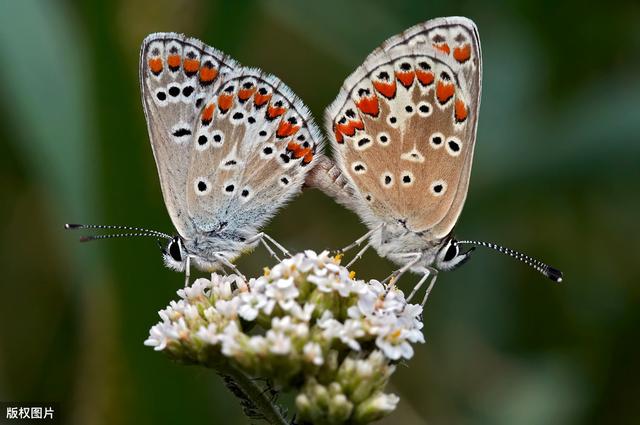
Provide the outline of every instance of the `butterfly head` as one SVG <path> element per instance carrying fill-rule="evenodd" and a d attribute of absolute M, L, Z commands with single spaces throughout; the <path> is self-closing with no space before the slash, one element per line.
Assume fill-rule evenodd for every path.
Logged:
<path fill-rule="evenodd" d="M 456 269 L 466 262 L 470 258 L 471 254 L 475 249 L 475 246 L 466 251 L 462 252 L 458 243 L 454 238 L 449 237 L 449 238 L 444 239 L 436 256 L 435 262 L 435 266 L 438 270 L 445 271 L 450 271 Z"/>
<path fill-rule="evenodd" d="M 176 271 L 181 272 L 185 270 L 187 253 L 184 246 L 182 238 L 178 235 L 176 235 L 168 241 L 167 245 L 163 245 L 158 241 L 165 265 L 169 268 Z"/>

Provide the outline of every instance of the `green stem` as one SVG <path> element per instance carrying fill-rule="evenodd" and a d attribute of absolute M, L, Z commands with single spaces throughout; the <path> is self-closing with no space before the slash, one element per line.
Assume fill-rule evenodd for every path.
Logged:
<path fill-rule="evenodd" d="M 276 425 L 289 425 L 289 422 L 284 418 L 278 405 L 273 403 L 269 397 L 269 393 L 264 391 L 258 384 L 242 371 L 229 364 L 223 365 L 216 365 L 216 370 L 223 378 L 227 386 L 234 395 L 239 399 L 244 411 L 247 416 L 266 420 L 269 424 Z"/>

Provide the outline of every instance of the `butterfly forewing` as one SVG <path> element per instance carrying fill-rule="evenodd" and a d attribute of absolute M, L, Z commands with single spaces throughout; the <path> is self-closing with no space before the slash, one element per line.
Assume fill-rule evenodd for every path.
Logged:
<path fill-rule="evenodd" d="M 187 219 L 187 207 L 185 193 L 189 163 L 194 152 L 193 145 L 196 123 L 207 98 L 220 86 L 226 75 L 238 66 L 234 60 L 197 40 L 173 33 L 156 33 L 148 36 L 142 44 L 139 69 L 143 105 L 164 199 L 173 224 L 181 235 L 190 234 L 193 230 L 193 224 Z"/>
<path fill-rule="evenodd" d="M 481 62 L 479 42 L 475 25 L 467 18 L 441 18 L 424 23 L 390 39 L 368 57 L 363 65 L 347 79 L 338 97 L 326 112 L 328 129 L 331 133 L 338 165 L 378 219 L 388 222 L 401 222 L 414 232 L 428 231 L 436 238 L 443 237 L 451 231 L 460 213 L 467 191 L 475 138 L 480 94 Z"/>
<path fill-rule="evenodd" d="M 228 77 L 207 100 L 197 120 L 193 142 L 194 154 L 191 159 L 187 181 L 187 202 L 189 215 L 199 232 L 209 232 L 221 229 L 231 233 L 250 233 L 263 224 L 289 199 L 300 191 L 307 172 L 313 167 L 320 152 L 321 137 L 318 130 L 311 120 L 309 111 L 287 86 L 275 77 L 264 74 L 258 70 L 242 68 Z"/>

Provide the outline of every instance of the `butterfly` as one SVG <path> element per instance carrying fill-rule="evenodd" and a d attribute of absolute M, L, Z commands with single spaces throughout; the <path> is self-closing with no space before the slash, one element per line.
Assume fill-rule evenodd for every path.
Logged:
<path fill-rule="evenodd" d="M 430 282 L 423 300 L 424 305 L 439 272 L 452 270 L 467 262 L 475 246 L 464 252 L 460 247 L 467 244 L 492 248 L 523 261 L 552 280 L 562 281 L 562 272 L 521 253 L 489 242 L 458 240 L 453 236 L 454 227 L 462 210 L 468 189 L 476 136 L 482 84 L 482 60 L 479 36 L 476 26 L 471 20 L 463 17 L 447 17 L 429 20 L 389 39 L 369 55 L 361 66 L 347 78 L 337 97 L 325 111 L 326 125 L 335 160 L 323 158 L 307 180 L 307 184 L 320 189 L 339 203 L 356 212 L 369 229 L 368 233 L 341 251 L 346 251 L 366 242 L 347 267 L 360 258 L 369 247 L 401 267 L 388 278 L 398 279 L 408 270 L 423 276 L 407 299 L 410 300 L 431 275 Z"/>
<path fill-rule="evenodd" d="M 174 237 L 162 232 L 126 226 L 112 226 L 67 224 L 69 229 L 123 229 L 131 232 L 127 233 L 82 237 L 82 241 L 129 236 L 146 236 L 166 240 L 161 249 L 165 265 L 177 271 L 184 271 L 188 284 L 191 264 L 203 271 L 214 271 L 224 267 L 239 273 L 233 263 L 238 256 L 262 243 L 273 256 L 278 258 L 269 243 L 288 256 L 288 251 L 260 229 L 287 201 L 300 192 L 307 175 L 322 155 L 322 137 L 307 108 L 282 81 L 257 69 L 244 67 L 228 56 L 196 39 L 173 33 L 154 33 L 144 39 L 140 52 L 139 75 L 143 107 L 164 201 L 177 233 Z"/>

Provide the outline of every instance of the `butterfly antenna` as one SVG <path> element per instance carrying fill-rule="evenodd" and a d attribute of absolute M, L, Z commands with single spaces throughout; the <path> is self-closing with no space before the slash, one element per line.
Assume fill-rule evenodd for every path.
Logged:
<path fill-rule="evenodd" d="M 563 278 L 563 273 L 559 270 L 553 267 L 520 252 L 489 242 L 463 240 L 465 241 L 458 241 L 457 244 L 468 244 L 486 247 L 510 256 L 523 262 L 548 278 L 558 283 L 562 282 Z"/>
<path fill-rule="evenodd" d="M 73 230 L 78 229 L 92 229 L 125 230 L 134 232 L 105 235 L 82 236 L 80 240 L 81 242 L 85 242 L 94 240 L 125 237 L 148 237 L 163 238 L 169 240 L 173 238 L 169 235 L 158 231 L 130 226 L 112 225 L 75 224 L 65 224 L 65 229 L 69 229 Z"/>

